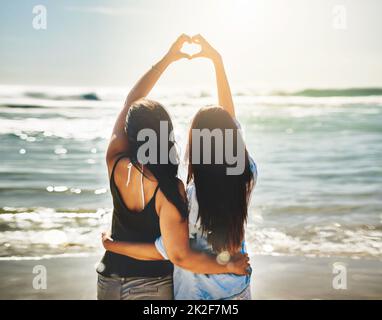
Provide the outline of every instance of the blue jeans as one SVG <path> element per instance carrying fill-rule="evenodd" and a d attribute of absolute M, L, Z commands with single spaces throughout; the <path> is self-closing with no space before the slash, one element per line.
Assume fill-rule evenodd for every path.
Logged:
<path fill-rule="evenodd" d="M 228 300 L 251 300 L 251 289 L 249 284 L 246 289 L 245 289 L 240 293 L 227 299 Z"/>
<path fill-rule="evenodd" d="M 161 277 L 148 277 L 144 278 L 138 277 L 128 277 L 124 278 L 118 277 L 108 277 L 98 274 L 97 293 L 97 299 L 100 300 L 173 300 L 173 279 L 172 275 Z"/>

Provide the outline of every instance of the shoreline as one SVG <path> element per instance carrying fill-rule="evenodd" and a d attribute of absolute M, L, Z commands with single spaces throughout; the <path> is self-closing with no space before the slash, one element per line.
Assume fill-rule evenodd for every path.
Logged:
<path fill-rule="evenodd" d="M 251 261 L 254 272 L 252 278 L 252 296 L 253 300 L 264 299 L 382 299 L 382 261 L 376 260 L 367 260 L 344 258 L 311 258 L 295 256 L 270 256 L 256 255 L 251 257 Z M 86 257 L 61 257 L 53 259 L 27 260 L 0 260 L 0 299 L 58 299 L 71 300 L 96 299 L 96 287 L 97 275 L 95 271 L 95 267 L 101 257 L 97 255 Z M 334 289 L 332 283 L 336 274 L 333 274 L 333 263 L 339 263 L 346 267 L 347 277 L 347 289 Z M 45 266 L 47 276 L 47 289 L 34 290 L 32 283 L 35 276 L 33 271 L 34 266 Z"/>

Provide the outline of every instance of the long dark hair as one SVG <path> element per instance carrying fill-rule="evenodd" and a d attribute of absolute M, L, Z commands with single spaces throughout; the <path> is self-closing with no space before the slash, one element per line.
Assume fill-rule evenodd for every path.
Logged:
<path fill-rule="evenodd" d="M 170 139 L 173 129 L 173 125 L 170 116 L 163 106 L 158 102 L 146 99 L 141 99 L 136 101 L 130 106 L 126 119 L 125 129 L 128 136 L 128 156 L 135 167 L 141 171 L 140 163 L 138 157 L 138 149 L 147 141 L 138 141 L 137 137 L 139 132 L 144 129 L 150 129 L 155 132 L 157 140 L 156 151 L 157 149 L 157 161 L 152 163 L 145 164 L 145 166 L 153 175 L 156 179 L 160 189 L 168 200 L 175 206 L 183 217 L 187 217 L 188 213 L 186 199 L 180 194 L 179 187 L 179 179 L 177 178 L 178 168 L 178 161 L 167 161 L 167 163 L 161 163 L 160 158 L 160 152 L 167 152 L 168 155 L 172 154 L 176 153 L 173 139 Z M 168 132 L 161 132 L 160 125 L 161 120 L 167 122 L 168 126 Z M 168 150 L 161 150 L 160 140 L 165 139 L 168 141 Z"/>
<path fill-rule="evenodd" d="M 211 139 L 211 150 L 206 150 L 211 152 L 211 164 L 205 164 L 201 161 L 200 164 L 192 163 L 192 146 L 194 142 L 192 140 L 192 129 L 207 129 L 211 131 L 215 129 L 232 129 L 233 133 L 233 150 L 237 153 L 237 140 L 238 128 L 230 114 L 221 107 L 212 106 L 202 108 L 194 117 L 189 135 L 188 150 L 189 157 L 188 174 L 188 183 L 192 180 L 195 184 L 196 193 L 199 209 L 198 214 L 203 232 L 207 235 L 208 241 L 216 252 L 226 250 L 230 252 L 236 251 L 239 247 L 244 237 L 244 229 L 248 214 L 248 207 L 249 197 L 253 184 L 253 177 L 250 170 L 249 161 L 247 150 L 245 150 L 245 160 L 244 171 L 239 175 L 227 175 L 227 170 L 230 166 L 224 158 L 222 164 L 217 164 L 214 157 L 216 149 L 221 147 L 216 144 L 215 139 Z M 200 149 L 193 151 L 200 152 L 201 159 L 203 159 L 204 145 L 200 143 Z M 226 138 L 223 132 L 223 154 L 225 156 L 225 144 Z"/>

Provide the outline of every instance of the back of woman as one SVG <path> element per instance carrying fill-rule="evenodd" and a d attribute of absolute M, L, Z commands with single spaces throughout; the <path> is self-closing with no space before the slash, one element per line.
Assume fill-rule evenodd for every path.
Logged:
<path fill-rule="evenodd" d="M 222 107 L 207 107 L 201 109 L 195 116 L 190 130 L 189 145 L 189 170 L 187 193 L 189 204 L 189 222 L 190 244 L 193 249 L 202 251 L 217 255 L 218 262 L 225 263 L 238 251 L 246 254 L 245 237 L 244 233 L 250 196 L 257 178 L 257 170 L 254 161 L 249 157 L 244 145 L 237 142 L 241 140 L 239 124 Z M 250 299 L 250 274 L 241 276 L 230 274 L 208 275 L 197 274 L 175 266 L 174 275 L 174 294 L 177 299 L 195 299 L 212 300 L 237 298 L 244 299 Z M 240 164 L 227 163 L 224 156 L 229 149 L 227 135 L 231 134 L 226 130 L 233 130 L 232 149 L 237 155 L 242 155 L 242 172 L 238 174 L 227 174 L 227 169 Z M 192 133 L 196 130 L 208 130 L 208 132 L 216 132 L 217 128 L 222 134 L 222 145 L 218 145 L 217 140 L 211 142 L 210 148 L 206 148 L 202 143 L 193 141 Z M 162 255 L 167 256 L 161 238 L 156 241 L 156 246 Z M 215 161 L 219 151 L 223 153 L 223 162 Z M 192 158 L 195 152 L 199 153 L 200 159 L 197 164 Z M 212 155 L 209 162 L 203 162 L 206 152 Z M 245 148 L 239 153 L 238 148 Z"/>
<path fill-rule="evenodd" d="M 177 175 L 177 164 L 169 163 L 159 164 L 155 161 L 147 161 L 139 156 L 139 151 L 145 141 L 139 138 L 139 134 L 144 130 L 150 130 L 156 134 L 158 144 L 161 139 L 166 139 L 168 143 L 168 150 L 160 150 L 169 154 L 174 141 L 169 140 L 172 129 L 172 123 L 168 114 L 161 104 L 147 99 L 141 99 L 132 103 L 126 104 L 123 112 L 117 120 L 109 147 L 107 157 L 111 192 L 113 200 L 113 212 L 111 232 L 111 237 L 117 241 L 126 241 L 134 243 L 151 243 L 161 235 L 157 195 L 159 190 L 179 211 L 185 214 L 187 210 L 185 202 L 179 191 Z M 98 299 L 173 299 L 172 279 L 173 267 L 172 262 L 163 260 L 153 261 L 147 261 L 139 260 L 120 254 L 106 251 L 97 269 L 99 275 L 98 282 Z M 162 132 L 159 125 L 163 121 L 170 127 L 168 132 Z"/>
<path fill-rule="evenodd" d="M 125 241 L 149 243 L 153 242 L 160 235 L 159 218 L 155 206 L 156 195 L 158 188 L 158 183 L 149 180 L 142 175 L 144 174 L 134 167 L 128 158 L 124 155 L 116 161 L 110 177 L 110 188 L 113 200 L 113 210 L 111 236 L 118 241 Z M 168 261 L 144 261 L 135 259 L 108 251 L 106 251 L 104 256 L 98 269 L 100 274 L 104 276 L 133 277 L 158 277 L 171 275 L 173 270 L 172 264 Z"/>

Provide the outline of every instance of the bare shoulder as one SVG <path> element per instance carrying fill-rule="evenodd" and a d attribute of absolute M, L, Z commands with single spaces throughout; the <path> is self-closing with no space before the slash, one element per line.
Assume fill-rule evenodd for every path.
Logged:
<path fill-rule="evenodd" d="M 117 170 L 121 165 L 121 163 L 126 162 L 130 162 L 129 158 L 123 155 L 124 154 L 119 154 L 113 157 L 107 156 L 106 158 L 106 162 L 108 170 L 109 177 L 111 177 L 112 171 L 115 166 L 115 170 Z"/>
<path fill-rule="evenodd" d="M 119 161 L 116 163 L 114 161 L 113 167 L 115 164 L 114 173 L 114 180 L 117 185 L 119 185 L 121 181 L 125 181 L 127 176 L 127 171 L 128 165 L 132 162 L 130 162 L 129 158 L 125 157 L 115 161 Z M 111 178 L 111 170 L 110 172 L 110 180 Z"/>

